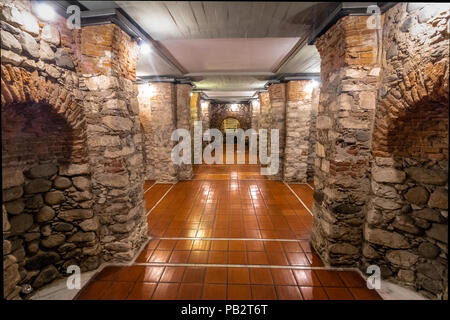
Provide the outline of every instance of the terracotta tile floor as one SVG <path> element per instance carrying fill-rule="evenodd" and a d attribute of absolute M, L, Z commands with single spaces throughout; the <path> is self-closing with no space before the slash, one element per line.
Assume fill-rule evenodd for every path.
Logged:
<path fill-rule="evenodd" d="M 312 216 L 285 184 L 279 181 L 272 181 L 259 174 L 259 165 L 194 165 L 194 180 L 179 182 L 175 184 L 156 184 L 152 181 L 147 181 L 144 186 L 147 211 L 154 208 L 148 215 L 149 234 L 151 239 L 131 266 L 113 266 L 103 269 L 79 294 L 78 299 L 111 299 L 154 300 L 159 299 L 176 300 L 180 299 L 239 300 L 251 299 L 264 300 L 276 299 L 291 300 L 329 299 L 338 300 L 365 300 L 382 299 L 375 291 L 367 289 L 364 281 L 356 271 L 327 271 L 318 255 L 314 253 L 309 244 Z M 306 184 L 289 184 L 291 188 L 311 210 L 313 198 L 313 189 Z"/>
<path fill-rule="evenodd" d="M 368 290 L 362 278 L 354 271 L 334 271 L 244 267 L 206 267 L 164 266 L 160 267 L 139 265 L 140 266 L 107 267 L 100 272 L 94 281 L 84 288 L 78 298 L 82 300 L 98 299 L 105 300 L 123 300 L 127 299 L 140 300 L 155 300 L 159 299 L 182 300 L 213 299 L 211 300 L 234 299 L 243 300 L 247 299 L 266 300 L 276 299 L 315 300 L 331 299 L 336 300 L 375 300 L 382 299 L 372 290 Z"/>

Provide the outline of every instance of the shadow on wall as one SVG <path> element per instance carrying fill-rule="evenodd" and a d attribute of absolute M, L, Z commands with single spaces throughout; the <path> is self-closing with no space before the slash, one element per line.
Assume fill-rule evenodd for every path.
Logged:
<path fill-rule="evenodd" d="M 67 275 L 67 266 L 74 265 L 80 267 L 82 271 L 94 270 L 99 264 L 97 235 L 93 232 L 97 229 L 97 220 L 93 217 L 92 204 L 91 179 L 86 161 L 86 144 L 83 130 L 77 131 L 83 124 L 82 120 L 71 117 L 72 124 L 66 114 L 60 113 L 50 104 L 28 102 L 30 103 L 12 103 L 2 106 L 2 158 L 3 180 L 2 178 L 4 221 L 8 226 L 3 228 L 4 260 L 8 262 L 4 267 L 4 296 L 16 296 L 23 285 L 29 284 L 35 290 L 56 279 Z"/>
<path fill-rule="evenodd" d="M 49 105 L 37 103 L 20 103 L 6 106 L 2 111 L 2 150 L 3 154 L 2 159 L 3 164 L 13 165 L 14 163 L 24 165 L 52 159 L 54 159 L 59 163 L 68 163 L 72 157 L 73 138 L 72 134 L 72 130 L 65 118 L 60 115 Z"/>

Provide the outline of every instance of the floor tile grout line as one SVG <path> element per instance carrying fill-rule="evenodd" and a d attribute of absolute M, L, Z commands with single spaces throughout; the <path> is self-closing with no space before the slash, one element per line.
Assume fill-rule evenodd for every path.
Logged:
<path fill-rule="evenodd" d="M 337 271 L 356 271 L 358 268 L 344 267 L 329 267 L 325 266 L 321 267 L 313 266 L 306 266 L 276 265 L 267 265 L 245 264 L 220 264 L 198 263 L 168 263 L 166 262 L 162 263 L 158 263 L 147 262 L 143 263 L 135 263 L 134 266 L 164 267 L 194 267 L 227 268 L 250 268 L 283 269 L 306 270 L 314 270 Z"/>
<path fill-rule="evenodd" d="M 141 254 L 143 252 L 150 241 L 154 239 L 150 237 L 149 236 L 145 242 L 144 240 L 144 242 L 137 253 L 136 254 L 132 261 L 128 264 L 130 265 L 134 265 L 136 262 L 136 261 Z"/>
<path fill-rule="evenodd" d="M 287 183 L 283 181 L 283 182 L 289 189 L 300 202 L 310 214 L 312 216 L 313 216 L 312 212 L 310 210 L 306 205 L 301 199 Z"/>
<path fill-rule="evenodd" d="M 163 240 L 226 240 L 231 241 L 235 240 L 246 241 L 272 241 L 287 242 L 291 242 L 308 241 L 308 239 L 280 239 L 258 238 L 223 238 L 201 237 L 195 237 L 191 238 L 187 237 L 153 237 L 152 240 L 156 239 Z"/>
<path fill-rule="evenodd" d="M 154 182 L 151 186 L 144 191 L 144 195 L 152 188 L 158 183 Z"/>
<path fill-rule="evenodd" d="M 158 205 L 165 197 L 176 184 L 177 183 L 173 183 L 171 186 L 164 194 L 155 204 L 146 214 L 147 217 Z"/>

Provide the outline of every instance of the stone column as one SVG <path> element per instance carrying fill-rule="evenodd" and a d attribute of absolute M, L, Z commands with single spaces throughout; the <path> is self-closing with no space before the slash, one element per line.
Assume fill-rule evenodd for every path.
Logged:
<path fill-rule="evenodd" d="M 367 28 L 367 16 L 348 16 L 341 19 L 316 41 L 316 45 L 321 56 L 321 84 L 320 99 L 317 120 L 317 134 L 314 184 L 315 188 L 313 212 L 314 216 L 311 240 L 314 247 L 326 264 L 337 265 L 356 265 L 360 258 L 365 207 L 370 186 L 368 175 L 370 155 L 370 132 L 373 121 L 379 68 L 377 56 L 378 43 L 376 30 Z"/>
<path fill-rule="evenodd" d="M 192 159 L 194 159 L 194 153 L 200 152 L 201 153 L 202 151 L 197 149 L 200 148 L 201 150 L 203 142 L 199 145 L 194 144 L 194 126 L 196 121 L 201 121 L 200 99 L 200 94 L 198 93 L 192 93 L 190 100 L 190 106 L 191 120 L 190 125 L 192 149 Z"/>
<path fill-rule="evenodd" d="M 269 92 L 267 91 L 265 92 L 260 92 L 259 94 L 260 108 L 260 115 L 259 128 L 263 129 L 267 129 L 270 127 L 271 121 L 271 109 Z"/>
<path fill-rule="evenodd" d="M 113 23 L 104 25 L 88 26 L 76 31 L 77 53 L 80 76 L 80 88 L 83 93 L 83 105 L 87 121 L 88 148 L 89 160 L 92 171 L 92 188 L 94 195 L 94 213 L 101 225 L 99 230 L 102 247 L 102 255 L 105 260 L 119 261 L 132 259 L 147 237 L 147 224 L 145 216 L 143 193 L 143 172 L 142 139 L 136 83 L 135 68 L 138 51 L 137 43 L 131 40 L 129 36 Z"/>
<path fill-rule="evenodd" d="M 285 151 L 284 174 L 283 180 L 297 182 L 307 182 L 307 173 L 309 145 L 309 135 L 311 111 L 311 92 L 307 86 L 312 86 L 312 81 L 308 80 L 300 80 L 296 81 L 289 81 L 287 84 L 286 122 L 286 144 Z"/>
<path fill-rule="evenodd" d="M 192 90 L 191 86 L 187 84 L 177 84 L 176 87 L 177 99 L 176 97 L 177 113 L 177 123 L 176 127 L 185 129 L 189 131 L 190 129 L 191 116 L 190 103 L 190 94 Z M 177 167 L 178 180 L 188 180 L 193 176 L 192 169 L 192 164 L 182 164 Z"/>
<path fill-rule="evenodd" d="M 279 149 L 278 153 L 279 159 L 279 169 L 277 174 L 271 175 L 270 174 L 269 179 L 274 180 L 280 180 L 283 178 L 284 166 L 284 161 L 285 153 L 284 155 L 285 146 L 286 124 L 286 83 L 279 83 L 277 84 L 272 84 L 269 88 L 269 92 L 271 111 L 271 124 L 270 129 L 277 129 L 279 132 Z M 269 146 L 271 141 L 269 137 Z"/>
<path fill-rule="evenodd" d="M 251 103 L 251 109 L 252 117 L 251 124 L 251 128 L 255 130 L 256 131 L 258 131 L 259 127 L 260 117 L 260 103 L 259 99 L 257 100 L 252 100 Z"/>
<path fill-rule="evenodd" d="M 147 150 L 147 158 L 149 162 L 153 167 L 154 175 L 150 178 L 159 182 L 177 182 L 177 170 L 175 165 L 171 159 L 171 152 L 175 142 L 171 141 L 171 136 L 176 127 L 176 98 L 177 94 L 175 84 L 169 83 L 156 82 L 151 84 L 153 88 L 152 96 L 150 100 L 151 110 L 151 131 L 147 133 L 150 140 L 150 150 Z"/>
<path fill-rule="evenodd" d="M 315 149 L 316 151 L 316 122 L 320 93 L 320 88 L 314 88 L 312 93 L 311 102 L 311 111 L 309 119 L 309 128 L 308 141 L 309 147 L 308 151 L 307 168 L 307 181 L 313 181 L 315 168 L 314 164 L 316 156 Z"/>
<path fill-rule="evenodd" d="M 144 174 L 146 180 L 151 180 L 155 176 L 154 171 L 154 165 L 151 161 L 151 105 L 150 101 L 152 94 L 153 87 L 149 83 L 146 83 L 138 85 L 139 116 L 140 115 L 141 126 L 143 145 Z"/>

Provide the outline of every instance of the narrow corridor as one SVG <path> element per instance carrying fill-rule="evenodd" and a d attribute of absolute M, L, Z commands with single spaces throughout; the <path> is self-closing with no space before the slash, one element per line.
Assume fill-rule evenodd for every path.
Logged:
<path fill-rule="evenodd" d="M 309 184 L 285 184 L 279 181 L 272 181 L 261 175 L 259 165 L 199 165 L 195 167 L 193 180 L 170 184 L 156 184 L 152 181 L 147 181 L 144 186 L 149 232 L 151 239 L 131 266 L 110 266 L 105 268 L 83 289 L 78 298 L 83 300 L 96 299 L 108 300 L 113 299 L 165 299 L 169 300 L 178 299 L 186 300 L 199 299 L 220 300 L 224 299 L 241 300 L 251 299 L 264 300 L 280 299 L 285 300 L 311 300 L 326 299 L 349 300 L 358 299 L 365 300 L 382 299 L 375 291 L 367 289 L 365 281 L 356 271 L 338 271 L 325 268 L 318 255 L 310 248 L 309 239 L 312 221 L 311 211 L 313 190 Z"/>

